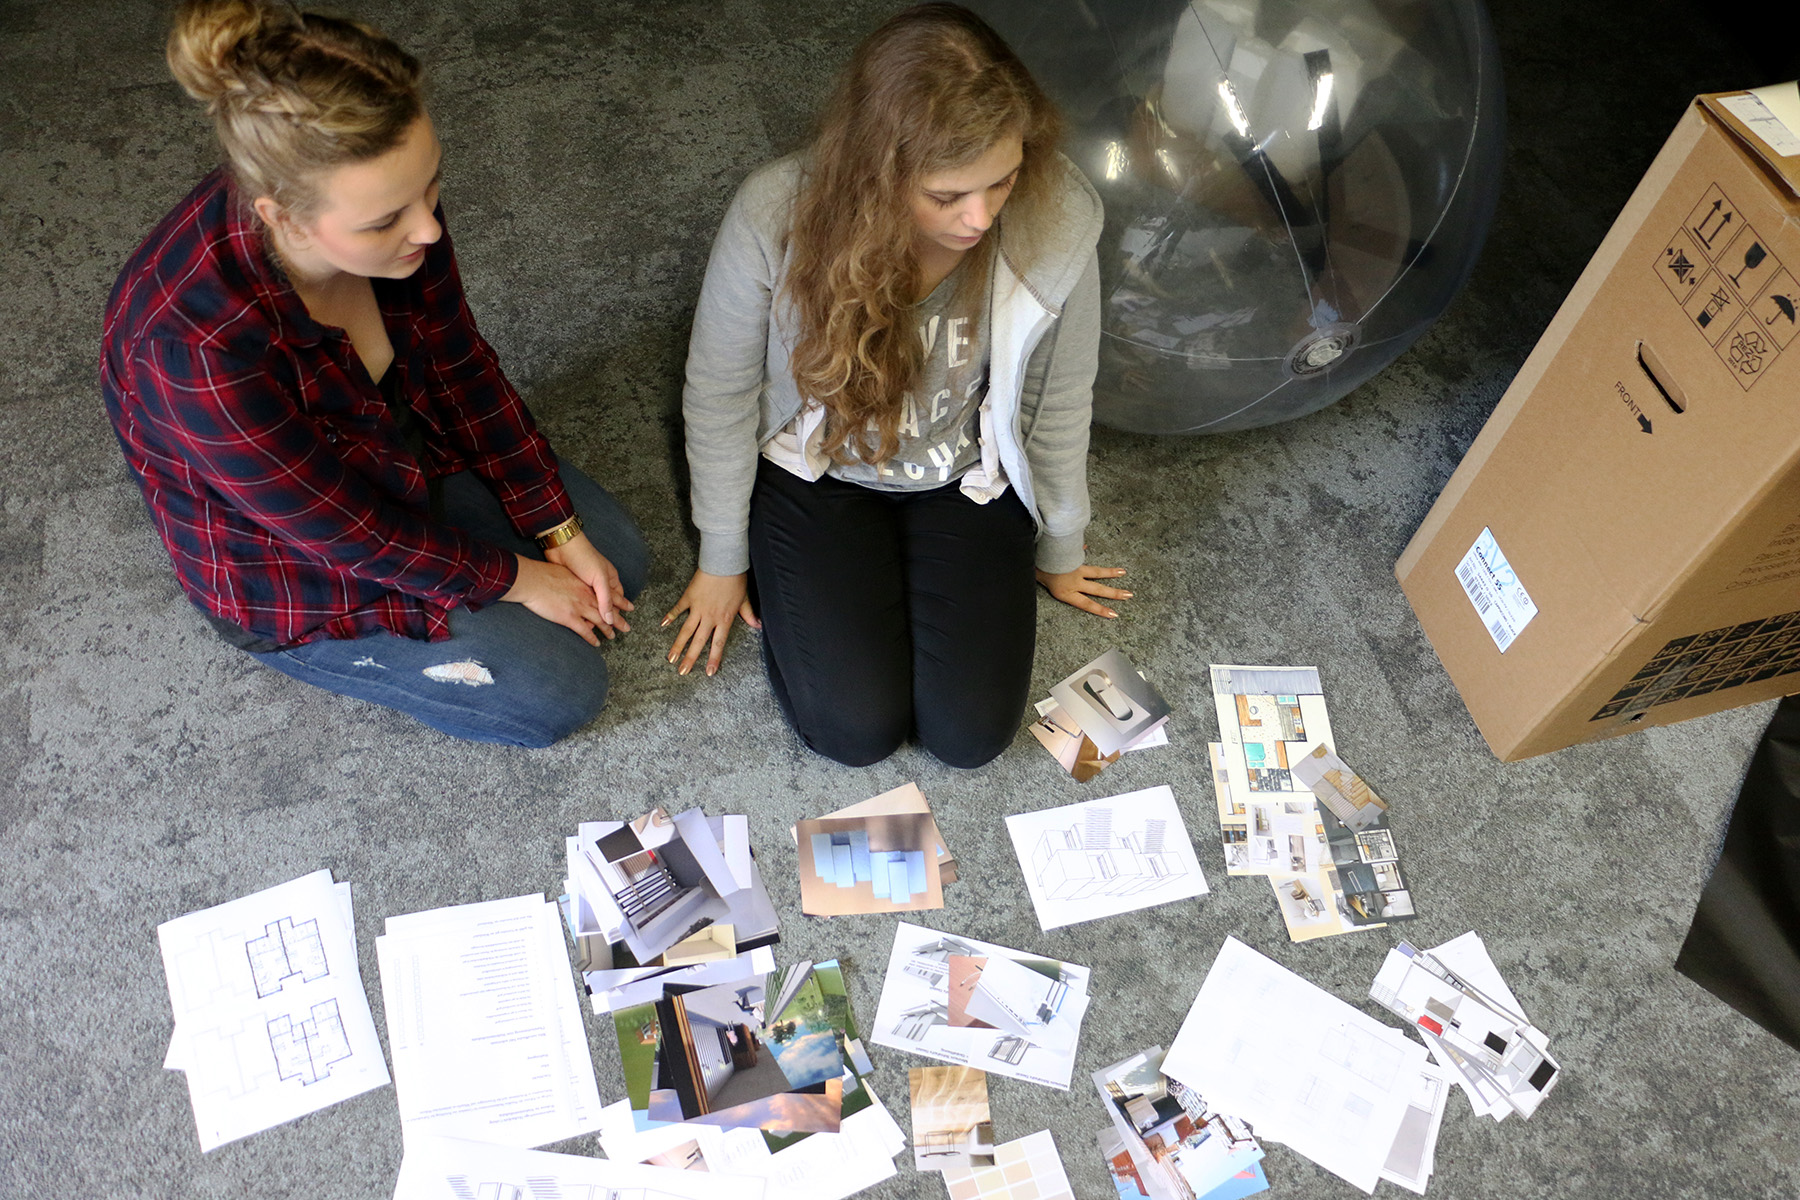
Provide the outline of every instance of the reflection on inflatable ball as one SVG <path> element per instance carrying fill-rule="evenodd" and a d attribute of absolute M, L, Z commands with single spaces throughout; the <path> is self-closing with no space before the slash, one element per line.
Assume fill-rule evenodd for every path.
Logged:
<path fill-rule="evenodd" d="M 1108 213 L 1099 249 L 1105 309 L 1095 419 L 1123 430 L 1160 434 L 1225 432 L 1289 420 L 1332 404 L 1394 360 L 1441 314 L 1473 268 L 1492 216 L 1502 151 L 1502 78 L 1481 0 L 1193 0 L 972 0 L 1065 111 L 1071 130 L 1065 148 L 1099 189 Z"/>

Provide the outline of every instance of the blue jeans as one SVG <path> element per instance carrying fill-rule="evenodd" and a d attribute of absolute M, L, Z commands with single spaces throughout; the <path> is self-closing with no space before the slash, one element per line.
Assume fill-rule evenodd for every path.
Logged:
<path fill-rule="evenodd" d="M 520 604 L 495 602 L 475 612 L 460 606 L 450 613 L 450 640 L 433 643 L 379 632 L 354 639 L 324 639 L 252 657 L 290 677 L 332 692 L 390 707 L 444 733 L 469 740 L 530 747 L 548 747 L 592 720 L 604 704 L 608 680 L 603 655 L 569 629 L 540 618 Z M 559 470 L 591 541 L 617 568 L 627 596 L 636 599 L 647 578 L 649 552 L 633 520 L 614 499 L 584 473 L 565 464 Z M 534 543 L 517 535 L 498 501 L 478 477 L 466 470 L 441 481 L 445 522 L 501 549 L 542 558 Z"/>

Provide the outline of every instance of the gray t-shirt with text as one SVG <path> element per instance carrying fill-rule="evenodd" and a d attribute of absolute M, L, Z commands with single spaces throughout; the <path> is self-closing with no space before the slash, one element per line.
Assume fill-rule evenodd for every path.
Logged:
<path fill-rule="evenodd" d="M 979 411 L 988 387 L 989 349 L 985 323 L 967 315 L 949 316 L 964 269 L 959 264 L 913 311 L 925 356 L 917 387 L 904 396 L 897 451 L 891 459 L 875 465 L 859 461 L 832 464 L 826 472 L 830 477 L 882 490 L 919 490 L 940 487 L 957 480 L 980 460 Z"/>

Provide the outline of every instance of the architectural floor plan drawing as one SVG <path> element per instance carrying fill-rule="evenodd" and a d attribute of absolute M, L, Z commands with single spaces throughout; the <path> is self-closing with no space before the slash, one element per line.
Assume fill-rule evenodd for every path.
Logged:
<path fill-rule="evenodd" d="M 1401 1126 L 1427 1055 L 1425 1047 L 1260 954 L 1233 937 L 1227 937 L 1161 1066 L 1164 1073 L 1198 1091 L 1221 1110 L 1248 1122 L 1262 1141 L 1280 1141 L 1367 1192 L 1373 1191 Z"/>
<path fill-rule="evenodd" d="M 165 1066 L 185 1072 L 203 1152 L 388 1083 L 389 1077 L 358 969 L 348 884 L 333 884 L 329 871 L 322 870 L 285 884 L 164 923 L 158 930 L 176 1026 Z"/>
<path fill-rule="evenodd" d="M 264 936 L 245 941 L 245 949 L 258 996 L 267 997 L 281 990 L 284 982 L 295 977 L 306 982 L 313 982 L 325 976 L 329 969 L 317 918 L 296 923 L 290 916 L 266 925 Z"/>
<path fill-rule="evenodd" d="M 1210 667 L 1221 741 L 1208 746 L 1228 874 L 1314 874 L 1326 863 L 1326 852 L 1313 791 L 1294 772 L 1295 765 L 1320 746 L 1332 747 L 1332 732 L 1316 667 L 1216 665 Z"/>
<path fill-rule="evenodd" d="M 267 1028 L 278 1077 L 284 1080 L 297 1079 L 304 1085 L 316 1084 L 330 1075 L 332 1065 L 350 1059 L 352 1052 L 340 1015 L 336 997 L 312 1005 L 308 1019 L 297 1021 L 293 1015 L 285 1013 L 268 1020 Z"/>
<path fill-rule="evenodd" d="M 1008 817 L 1006 822 L 1042 929 L 1047 930 L 1203 895 L 1209 891 L 1171 788 L 1160 786 L 1118 796 Z"/>

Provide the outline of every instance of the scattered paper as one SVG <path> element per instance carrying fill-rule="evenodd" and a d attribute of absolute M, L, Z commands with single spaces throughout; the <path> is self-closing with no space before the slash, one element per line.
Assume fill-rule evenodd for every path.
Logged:
<path fill-rule="evenodd" d="M 996 1147 L 994 1164 L 984 1167 L 950 1167 L 944 1169 L 944 1184 L 951 1200 L 1076 1200 L 1050 1131 L 1041 1131 Z"/>
<path fill-rule="evenodd" d="M 1163 1050 L 1158 1045 L 1095 1072 L 1092 1078 L 1132 1165 L 1140 1193 L 1156 1200 L 1189 1200 L 1203 1196 L 1255 1165 L 1264 1154 L 1245 1122 L 1214 1111 L 1194 1089 L 1162 1074 Z"/>
<path fill-rule="evenodd" d="M 821 820 L 863 818 L 917 813 L 930 815 L 930 804 L 917 785 L 909 782 L 869 799 L 825 815 Z M 956 863 L 933 819 L 932 826 L 932 844 L 941 884 L 947 886 L 956 881 Z M 798 826 L 790 830 L 798 846 Z"/>
<path fill-rule="evenodd" d="M 1210 747 L 1227 868 L 1229 874 L 1312 873 L 1320 868 L 1323 851 L 1312 791 L 1292 775 L 1292 764 L 1320 745 L 1332 746 L 1330 724 L 1316 668 L 1213 665 L 1210 669 L 1222 741 Z"/>
<path fill-rule="evenodd" d="M 1087 782 L 1124 753 L 1168 744 L 1166 725 L 1170 710 L 1165 700 L 1118 650 L 1110 651 L 1083 667 L 1053 689 L 1051 696 L 1035 704 L 1038 719 L 1030 726 L 1031 732 L 1077 782 Z"/>
<path fill-rule="evenodd" d="M 1112 1125 L 1097 1132 L 1097 1145 L 1119 1200 L 1149 1200 L 1152 1194 L 1145 1185 L 1118 1129 Z M 1238 1200 L 1269 1189 L 1261 1162 L 1239 1173 L 1204 1195 L 1192 1200 Z M 1182 1200 L 1189 1200 L 1191 1193 L 1186 1193 Z"/>
<path fill-rule="evenodd" d="M 892 1158 L 907 1146 L 905 1135 L 865 1081 L 857 1087 L 867 1095 L 868 1104 L 857 1112 L 844 1115 L 838 1134 L 817 1133 L 779 1149 L 772 1149 L 759 1131 L 684 1124 L 637 1129 L 629 1099 L 607 1106 L 601 1113 L 600 1142 L 609 1159 L 638 1163 L 678 1151 L 689 1142 L 695 1143 L 695 1152 L 705 1160 L 707 1173 L 739 1182 L 746 1176 L 767 1181 L 772 1194 L 787 1200 L 839 1200 L 871 1187 L 898 1173 Z"/>
<path fill-rule="evenodd" d="M 939 841 L 937 825 L 929 813 L 908 813 L 801 820 L 796 827 L 802 912 L 817 916 L 899 912 L 943 908 L 943 893 L 935 847 Z"/>
<path fill-rule="evenodd" d="M 1389 953 L 1370 988 L 1370 997 L 1418 1029 L 1437 1062 L 1452 1069 L 1479 1109 L 1499 1119 L 1505 1115 L 1498 1104 L 1529 1118 L 1560 1079 L 1560 1068 L 1548 1052 L 1548 1037 L 1526 1018 L 1499 976 L 1479 939 L 1472 931 L 1437 951 L 1422 951 L 1403 941 Z"/>
<path fill-rule="evenodd" d="M 1086 783 L 1099 774 L 1105 767 L 1119 758 L 1121 750 L 1103 755 L 1092 740 L 1053 697 L 1037 703 L 1038 719 L 1029 726 L 1033 735 L 1077 783 Z"/>
<path fill-rule="evenodd" d="M 777 942 L 777 917 L 749 849 L 747 821 L 708 817 L 697 808 L 671 816 L 658 807 L 630 822 L 583 822 L 565 845 L 571 901 L 570 921 L 584 972 L 655 966 L 666 950 L 710 924 L 731 924 L 739 951 Z"/>
<path fill-rule="evenodd" d="M 1114 754 L 1167 722 L 1171 709 L 1165 700 L 1124 655 L 1114 648 L 1085 665 L 1051 689 L 1052 698 L 1104 756 Z"/>
<path fill-rule="evenodd" d="M 1421 1067 L 1415 1090 L 1381 1173 L 1382 1178 L 1423 1195 L 1435 1164 L 1435 1148 L 1451 1084 L 1450 1073 L 1435 1064 L 1427 1063 Z"/>
<path fill-rule="evenodd" d="M 1042 929 L 1047 930 L 1204 895 L 1208 888 L 1171 788 L 1160 786 L 1118 796 L 1008 817 L 1006 822 Z"/>
<path fill-rule="evenodd" d="M 1416 916 L 1413 896 L 1401 872 L 1385 802 L 1332 750 L 1329 720 L 1315 667 L 1213 666 L 1212 677 L 1223 741 L 1208 746 L 1228 874 L 1266 876 L 1291 939 L 1297 942 L 1374 928 Z"/>
<path fill-rule="evenodd" d="M 612 1161 L 576 1155 L 515 1148 L 424 1134 L 409 1134 L 393 1200 L 523 1200 L 524 1196 L 574 1200 L 762 1200 L 767 1191 L 764 1180 Z"/>
<path fill-rule="evenodd" d="M 163 923 L 157 930 L 176 1025 L 164 1066 L 185 1072 L 202 1152 L 326 1107 L 390 1082 L 358 966 L 348 883 L 333 884 L 330 872 L 322 869 L 285 884 Z"/>
<path fill-rule="evenodd" d="M 1373 1191 L 1412 1099 L 1418 1074 L 1426 1059 L 1425 1048 L 1232 938 L 1227 938 L 1164 1060 L 1164 1073 L 1193 1087 L 1221 1110 L 1248 1121 L 1262 1140 L 1282 1143 L 1367 1192 Z"/>
<path fill-rule="evenodd" d="M 1332 889 L 1338 913 L 1354 927 L 1367 927 L 1416 918 L 1412 894 L 1401 871 L 1387 804 L 1328 747 L 1321 745 L 1295 763 L 1293 775 L 1313 792 L 1329 855 L 1325 883 Z"/>
<path fill-rule="evenodd" d="M 986 1074 L 982 1072 L 965 1066 L 915 1067 L 908 1072 L 915 1169 L 924 1172 L 943 1171 L 948 1169 L 992 1166 L 995 1161 L 994 1135 L 989 1108 Z"/>
<path fill-rule="evenodd" d="M 601 1102 L 555 906 L 537 894 L 387 918 L 385 934 L 376 943 L 402 1129 L 407 1138 L 423 1133 L 516 1147 L 535 1147 L 596 1129 Z"/>
<path fill-rule="evenodd" d="M 965 1064 L 987 1072 L 1063 1089 L 1069 1086 L 1080 1023 L 1088 1004 L 1089 968 L 1028 955 L 992 944 L 945 935 L 930 929 L 899 921 L 871 1039 L 874 1043 L 944 1061 Z M 954 1025 L 951 1018 L 951 959 L 983 958 L 987 961 L 963 992 L 969 1024 Z"/>

